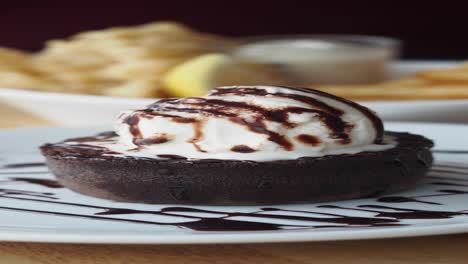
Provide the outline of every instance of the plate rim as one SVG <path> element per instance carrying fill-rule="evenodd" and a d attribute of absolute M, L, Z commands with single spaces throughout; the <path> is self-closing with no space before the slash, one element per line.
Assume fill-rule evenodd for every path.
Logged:
<path fill-rule="evenodd" d="M 110 234 L 79 233 L 78 231 L 65 233 L 58 233 L 47 231 L 35 232 L 8 231 L 0 230 L 0 241 L 19 242 L 60 243 L 66 244 L 71 243 L 94 244 L 208 244 L 220 243 L 227 244 L 270 243 L 305 242 L 362 240 L 430 236 L 468 233 L 468 223 L 463 223 L 449 224 L 437 226 L 401 227 L 389 227 L 384 229 L 350 230 L 345 232 L 337 231 L 299 232 L 295 234 L 281 232 L 275 233 L 260 231 L 253 233 L 241 233 L 237 232 L 229 233 L 225 232 L 218 234 L 206 232 L 202 233 L 188 233 L 156 235 L 141 231 L 136 234 L 136 232 L 130 233 L 121 232 Z"/>

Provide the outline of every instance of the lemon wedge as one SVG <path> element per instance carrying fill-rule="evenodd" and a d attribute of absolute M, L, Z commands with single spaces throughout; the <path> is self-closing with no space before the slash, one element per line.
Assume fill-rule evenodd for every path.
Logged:
<path fill-rule="evenodd" d="M 198 56 L 174 67 L 165 74 L 162 81 L 163 89 L 172 96 L 182 97 L 197 96 L 204 95 L 213 88 L 221 86 L 238 85 L 280 85 L 286 83 L 286 78 L 282 78 L 281 74 L 272 67 L 268 65 L 251 63 L 234 59 L 228 55 L 215 53 Z"/>

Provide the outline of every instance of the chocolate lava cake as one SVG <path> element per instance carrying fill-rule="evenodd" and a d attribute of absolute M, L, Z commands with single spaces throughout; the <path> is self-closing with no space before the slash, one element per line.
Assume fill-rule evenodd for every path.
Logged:
<path fill-rule="evenodd" d="M 62 142 L 42 145 L 41 149 L 49 167 L 61 184 L 74 191 L 91 196 L 125 202 L 170 204 L 237 205 L 316 202 L 357 198 L 402 190 L 414 186 L 428 171 L 433 161 L 430 149 L 434 144 L 423 136 L 397 132 L 384 132 L 382 121 L 370 110 L 356 103 L 315 90 L 287 87 L 255 86 L 219 87 L 204 97 L 162 99 L 143 109 L 124 112 L 118 117 L 116 132 L 108 132 L 93 136 L 69 139 Z"/>

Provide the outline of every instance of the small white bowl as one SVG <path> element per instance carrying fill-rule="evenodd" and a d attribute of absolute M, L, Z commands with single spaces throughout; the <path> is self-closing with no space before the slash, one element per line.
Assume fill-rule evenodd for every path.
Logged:
<path fill-rule="evenodd" d="M 297 84 L 364 84 L 375 83 L 385 80 L 386 66 L 399 55 L 401 45 L 399 41 L 391 38 L 360 35 L 286 35 L 282 36 L 273 36 L 257 37 L 248 39 L 230 53 L 235 58 L 245 62 L 265 64 L 276 67 Z"/>

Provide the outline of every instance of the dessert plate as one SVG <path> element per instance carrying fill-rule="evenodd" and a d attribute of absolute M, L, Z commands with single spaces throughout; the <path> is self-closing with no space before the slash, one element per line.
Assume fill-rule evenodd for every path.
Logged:
<path fill-rule="evenodd" d="M 468 141 L 460 138 L 468 133 L 468 126 L 424 123 L 386 123 L 386 129 L 419 133 L 435 140 L 436 163 L 429 175 L 414 189 L 387 195 L 354 200 L 311 204 L 289 204 L 261 206 L 202 206 L 158 205 L 120 203 L 84 196 L 62 188 L 48 171 L 36 146 L 48 142 L 102 131 L 106 128 L 43 128 L 4 130 L 0 131 L 0 241 L 22 241 L 76 243 L 170 244 L 185 243 L 238 243 L 335 240 L 380 238 L 431 235 L 468 232 Z"/>
<path fill-rule="evenodd" d="M 3 86 L 0 90 L 0 99 L 13 106 L 60 125 L 69 126 L 82 126 L 110 124 L 121 110 L 140 107 L 152 103 L 155 99 L 143 98 L 128 98 L 105 96 L 98 96 L 78 94 L 70 94 L 30 91 L 28 90 L 9 89 Z M 468 116 L 458 114 L 468 111 L 468 98 L 458 100 L 439 100 L 417 101 L 379 101 L 362 103 L 377 112 L 382 119 L 388 121 L 415 121 L 438 122 L 461 122 L 468 123 Z M 431 61 L 399 61 L 390 65 L 387 78 L 392 79 L 401 78 L 421 70 L 445 68 L 452 66 L 457 62 Z"/>

